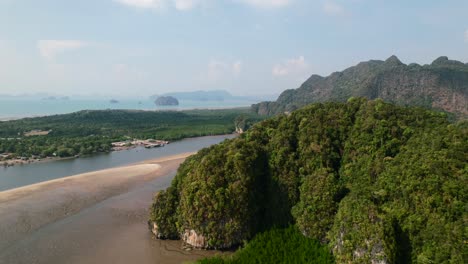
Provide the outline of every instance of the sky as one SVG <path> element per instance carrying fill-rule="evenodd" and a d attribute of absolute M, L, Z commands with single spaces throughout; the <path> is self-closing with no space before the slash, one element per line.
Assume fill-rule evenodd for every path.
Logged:
<path fill-rule="evenodd" d="M 122 95 L 127 96 L 158 94 L 165 92 L 224 89 L 236 95 L 278 94 L 285 89 L 296 88 L 312 74 L 327 75 L 335 71 L 340 71 L 361 61 L 376 59 L 384 60 L 394 54 L 406 63 L 428 64 L 441 55 L 468 63 L 468 1 L 462 0 L 228 0 L 0 0 L 0 94 L 45 93 L 65 95 L 80 94 Z"/>

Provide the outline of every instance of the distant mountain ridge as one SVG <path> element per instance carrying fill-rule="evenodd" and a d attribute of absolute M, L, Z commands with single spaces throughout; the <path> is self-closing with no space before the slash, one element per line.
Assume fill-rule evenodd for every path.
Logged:
<path fill-rule="evenodd" d="M 235 97 L 228 92 L 224 90 L 215 90 L 209 91 L 197 90 L 199 91 L 183 92 L 177 92 L 167 93 L 162 96 L 171 96 L 176 98 L 180 100 L 185 100 L 206 101 L 220 101 L 229 100 L 235 98 Z"/>
<path fill-rule="evenodd" d="M 229 92 L 225 90 L 196 90 L 198 91 L 175 92 L 165 93 L 161 95 L 154 95 L 150 96 L 150 100 L 154 100 L 161 96 L 169 96 L 179 99 L 177 100 L 204 101 L 234 101 L 238 100 L 242 101 L 246 100 L 247 101 L 258 102 L 264 100 L 270 100 L 277 97 L 277 95 L 270 94 L 266 95 L 262 95 L 240 96 L 233 95 Z"/>
<path fill-rule="evenodd" d="M 453 113 L 459 117 L 468 118 L 468 63 L 464 63 L 454 60 L 450 60 L 444 56 L 438 58 L 429 65 L 419 65 L 414 63 L 407 65 L 403 63 L 394 55 L 384 61 L 374 60 L 360 63 L 341 72 L 335 72 L 327 77 L 313 75 L 297 89 L 290 89 L 283 92 L 275 102 L 263 102 L 252 105 L 252 109 L 256 112 L 263 115 L 271 115 L 294 110 L 311 103 L 330 101 L 345 101 L 351 97 L 365 97 L 370 99 L 381 98 L 387 101 L 402 105 L 413 105 L 442 110 Z"/>

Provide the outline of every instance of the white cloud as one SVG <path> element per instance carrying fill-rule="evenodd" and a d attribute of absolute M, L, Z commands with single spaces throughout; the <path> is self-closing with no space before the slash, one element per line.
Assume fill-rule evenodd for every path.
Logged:
<path fill-rule="evenodd" d="M 263 8 L 270 8 L 283 7 L 288 5 L 292 3 L 294 1 L 292 0 L 237 0 L 239 1 L 252 6 Z"/>
<path fill-rule="evenodd" d="M 112 71 L 114 74 L 114 78 L 117 80 L 142 80 L 148 77 L 148 73 L 145 71 L 140 70 L 127 64 L 121 63 L 117 63 L 119 64 L 114 64 L 112 67 Z"/>
<path fill-rule="evenodd" d="M 139 8 L 151 8 L 158 9 L 163 7 L 164 5 L 165 0 L 113 0 L 115 1 L 125 5 L 134 7 Z"/>
<path fill-rule="evenodd" d="M 209 2 L 217 2 L 213 0 L 112 0 L 119 3 L 125 5 L 137 8 L 146 9 L 162 9 L 168 6 L 171 6 L 178 10 L 183 11 L 190 10 L 194 8 L 205 4 Z M 235 2 L 242 3 L 255 7 L 260 8 L 277 8 L 286 6 L 292 3 L 295 0 L 230 0 Z"/>
<path fill-rule="evenodd" d="M 345 11 L 343 7 L 337 3 L 332 1 L 333 0 L 326 0 L 323 5 L 323 10 L 326 14 L 331 15 L 337 16 L 342 15 L 346 12 Z"/>
<path fill-rule="evenodd" d="M 176 9 L 181 10 L 188 10 L 192 9 L 197 6 L 201 2 L 198 0 L 174 0 L 174 4 Z"/>
<path fill-rule="evenodd" d="M 121 75 L 126 73 L 127 72 L 129 68 L 127 64 L 114 64 L 113 67 L 113 71 L 116 75 L 121 76 Z"/>
<path fill-rule="evenodd" d="M 305 74 L 308 74 L 310 67 L 303 56 L 299 56 L 298 58 L 289 59 L 283 63 L 277 64 L 273 67 L 272 72 L 273 76 L 301 76 Z"/>
<path fill-rule="evenodd" d="M 464 38 L 465 42 L 467 42 L 468 44 L 468 29 L 466 30 L 465 30 L 464 34 Z"/>
<path fill-rule="evenodd" d="M 222 61 L 212 60 L 208 63 L 208 79 L 211 80 L 218 80 L 228 67 L 228 65 Z"/>
<path fill-rule="evenodd" d="M 90 45 L 87 43 L 82 41 L 76 40 L 39 40 L 37 45 L 41 56 L 47 59 L 53 59 L 58 55 L 67 51 L 74 50 Z"/>
<path fill-rule="evenodd" d="M 255 30 L 257 31 L 261 31 L 265 28 L 260 24 L 255 24 L 254 27 Z"/>
<path fill-rule="evenodd" d="M 240 73 L 242 70 L 242 63 L 241 61 L 237 61 L 233 63 L 232 68 L 233 72 L 236 74 L 240 74 Z"/>
<path fill-rule="evenodd" d="M 207 75 L 207 80 L 212 81 L 217 81 L 226 78 L 235 76 L 240 74 L 242 70 L 243 63 L 239 60 L 237 60 L 233 62 L 227 62 L 219 60 L 213 59 L 211 60 L 210 60 L 208 64 Z"/>
<path fill-rule="evenodd" d="M 148 9 L 160 9 L 164 8 L 168 5 L 171 5 L 178 10 L 183 11 L 190 10 L 202 4 L 202 0 L 113 0 L 119 3 L 129 6 L 137 8 Z"/>

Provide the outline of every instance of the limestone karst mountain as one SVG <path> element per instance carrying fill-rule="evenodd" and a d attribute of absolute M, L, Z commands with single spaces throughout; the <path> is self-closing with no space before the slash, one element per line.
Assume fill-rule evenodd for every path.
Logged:
<path fill-rule="evenodd" d="M 262 115 L 272 115 L 284 112 L 290 112 L 311 103 L 330 101 L 345 101 L 350 97 L 365 97 L 371 99 L 381 98 L 386 101 L 402 105 L 420 106 L 450 112 L 461 118 L 468 118 L 468 65 L 458 61 L 450 60 L 446 57 L 440 57 L 428 65 L 419 65 L 414 63 L 407 65 L 403 63 L 394 55 L 384 61 L 374 60 L 360 63 L 341 72 L 336 72 L 326 77 L 313 75 L 297 89 L 290 89 L 283 92 L 275 102 L 263 102 L 252 106 L 253 110 Z"/>

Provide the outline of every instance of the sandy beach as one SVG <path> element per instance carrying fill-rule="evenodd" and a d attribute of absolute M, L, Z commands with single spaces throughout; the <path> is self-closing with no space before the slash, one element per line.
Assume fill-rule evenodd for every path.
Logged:
<path fill-rule="evenodd" d="M 147 228 L 148 209 L 155 193 L 168 187 L 178 167 L 191 153 L 155 159 L 126 166 L 72 176 L 0 192 L 0 263 L 181 263 L 217 253 L 197 250 L 185 251 L 180 241 L 160 241 L 153 238 Z"/>

